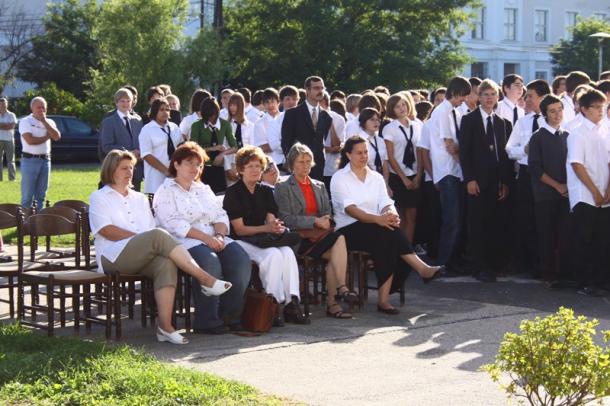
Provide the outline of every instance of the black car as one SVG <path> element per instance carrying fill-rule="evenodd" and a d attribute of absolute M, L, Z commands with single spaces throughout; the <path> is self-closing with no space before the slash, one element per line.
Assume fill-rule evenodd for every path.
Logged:
<path fill-rule="evenodd" d="M 99 135 L 98 130 L 93 128 L 81 120 L 73 116 L 55 115 L 48 115 L 47 117 L 53 120 L 61 134 L 60 141 L 51 141 L 51 156 L 53 162 L 98 162 L 98 143 Z M 21 139 L 17 125 L 15 133 L 15 141 L 16 157 L 21 157 Z"/>

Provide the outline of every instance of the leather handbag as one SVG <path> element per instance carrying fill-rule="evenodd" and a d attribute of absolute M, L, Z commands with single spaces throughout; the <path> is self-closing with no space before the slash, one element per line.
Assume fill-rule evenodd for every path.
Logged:
<path fill-rule="evenodd" d="M 271 329 L 278 305 L 271 294 L 268 294 L 264 291 L 258 291 L 254 289 L 247 289 L 244 307 L 242 314 L 242 326 L 248 331 L 259 333 L 263 333 L 267 332 Z"/>
<path fill-rule="evenodd" d="M 334 232 L 334 226 L 328 229 L 324 229 L 315 227 L 311 229 L 301 229 L 297 230 L 299 236 L 303 239 L 307 239 L 313 243 L 317 243 L 329 234 Z"/>
<path fill-rule="evenodd" d="M 242 240 L 256 246 L 260 248 L 280 247 L 287 246 L 295 246 L 300 243 L 300 237 L 298 233 L 289 231 L 287 231 L 281 234 L 267 233 L 254 234 L 256 235 L 241 237 L 241 241 Z"/>

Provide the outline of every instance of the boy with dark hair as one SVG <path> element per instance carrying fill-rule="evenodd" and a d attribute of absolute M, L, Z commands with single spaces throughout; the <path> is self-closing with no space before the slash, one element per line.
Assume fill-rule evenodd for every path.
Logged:
<path fill-rule="evenodd" d="M 569 269 L 567 240 L 569 208 L 566 167 L 568 133 L 560 127 L 563 116 L 563 106 L 559 97 L 550 94 L 545 96 L 540 103 L 540 110 L 545 120 L 541 127 L 532 136 L 529 143 L 528 164 L 533 194 L 540 263 L 543 278 L 553 281 L 550 287 L 561 287 L 568 278 Z"/>
<path fill-rule="evenodd" d="M 562 101 L 564 108 L 564 118 L 562 124 L 565 128 L 576 116 L 574 95 L 576 88 L 582 85 L 589 85 L 591 81 L 590 77 L 586 73 L 579 71 L 573 71 L 568 74 L 566 78 L 566 91 L 562 97 Z"/>
<path fill-rule="evenodd" d="M 467 96 L 465 101 L 462 103 L 458 109 L 463 116 L 473 111 L 477 108 L 479 101 L 479 94 L 478 87 L 482 82 L 482 80 L 476 77 L 469 78 L 469 82 L 471 86 L 471 93 Z"/>
<path fill-rule="evenodd" d="M 522 76 L 515 74 L 510 74 L 505 76 L 502 82 L 502 89 L 504 97 L 498 104 L 496 111 L 496 114 L 510 121 L 513 126 L 515 126 L 518 119 L 525 115 L 524 109 L 518 106 L 519 99 L 523 96 L 524 82 Z"/>
<path fill-rule="evenodd" d="M 279 114 L 279 110 L 280 96 L 277 90 L 273 88 L 266 88 L 261 95 L 262 103 L 266 112 L 255 122 L 253 133 L 253 145 L 260 147 L 278 166 L 282 165 L 284 161 L 284 155 L 280 147 L 279 149 L 275 150 L 271 147 L 269 138 L 270 130 L 272 131 Z"/>
<path fill-rule="evenodd" d="M 229 100 L 231 96 L 234 92 L 233 90 L 229 88 L 225 88 L 220 93 L 221 97 L 220 102 L 221 100 L 221 105 L 220 118 L 225 119 L 223 120 L 228 120 L 228 106 Z"/>
<path fill-rule="evenodd" d="M 607 278 L 607 250 L 610 213 L 609 156 L 608 127 L 602 122 L 606 98 L 599 90 L 589 89 L 579 99 L 580 108 L 584 117 L 581 124 L 568 136 L 567 180 L 569 200 L 575 227 L 574 250 L 581 288 L 578 293 L 591 296 L 601 296 L 603 292 L 598 288 Z"/>

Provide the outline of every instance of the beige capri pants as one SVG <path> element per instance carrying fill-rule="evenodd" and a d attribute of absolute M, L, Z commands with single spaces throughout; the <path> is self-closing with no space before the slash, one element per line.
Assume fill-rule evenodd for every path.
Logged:
<path fill-rule="evenodd" d="M 127 244 L 117 258 L 115 262 L 111 262 L 104 256 L 101 257 L 103 270 L 113 272 L 118 271 L 125 274 L 140 274 L 152 279 L 155 290 L 168 286 L 175 287 L 177 283 L 177 267 L 169 257 L 170 252 L 179 245 L 167 231 L 159 228 L 157 228 L 135 235 Z"/>

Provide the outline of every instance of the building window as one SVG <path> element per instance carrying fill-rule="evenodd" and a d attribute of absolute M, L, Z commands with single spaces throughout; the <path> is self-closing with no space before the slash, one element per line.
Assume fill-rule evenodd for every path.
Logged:
<path fill-rule="evenodd" d="M 576 25 L 578 14 L 577 12 L 566 12 L 566 16 L 565 27 L 566 31 L 565 34 L 565 38 L 570 41 L 573 37 L 572 28 Z"/>
<path fill-rule="evenodd" d="M 535 28 L 534 32 L 535 37 L 535 41 L 540 42 L 546 42 L 548 35 L 548 10 L 535 10 Z"/>
<path fill-rule="evenodd" d="M 512 41 L 516 40 L 516 27 L 517 9 L 513 8 L 504 8 L 504 39 Z"/>
<path fill-rule="evenodd" d="M 485 39 L 485 33 L 486 7 L 479 8 L 481 9 L 476 10 L 475 19 L 473 22 L 473 28 L 471 33 L 472 39 Z"/>
<path fill-rule="evenodd" d="M 470 76 L 473 77 L 477 77 L 481 79 L 484 79 L 488 77 L 488 63 L 484 62 L 477 62 L 472 64 L 471 65 L 471 72 Z"/>
<path fill-rule="evenodd" d="M 515 63 L 504 63 L 504 76 L 511 74 L 519 74 L 519 64 Z"/>
<path fill-rule="evenodd" d="M 548 72 L 546 71 L 536 71 L 535 74 L 535 79 L 541 79 L 547 81 L 548 81 Z"/>

